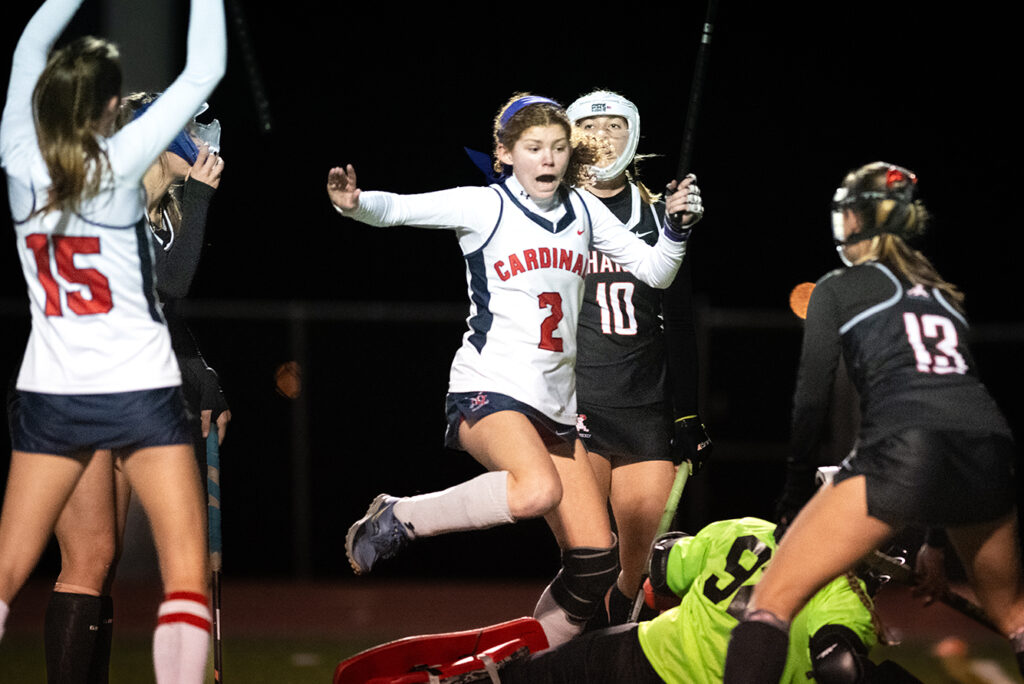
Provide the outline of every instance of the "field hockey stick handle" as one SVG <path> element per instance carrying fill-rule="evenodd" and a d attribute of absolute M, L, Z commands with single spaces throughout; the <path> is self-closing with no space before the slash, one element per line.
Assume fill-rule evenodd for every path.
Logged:
<path fill-rule="evenodd" d="M 208 516 L 208 533 L 211 568 L 214 572 L 220 572 L 221 568 L 222 544 L 221 523 L 219 445 L 219 436 L 217 427 L 214 422 L 210 428 L 206 443 L 207 472 Z"/>

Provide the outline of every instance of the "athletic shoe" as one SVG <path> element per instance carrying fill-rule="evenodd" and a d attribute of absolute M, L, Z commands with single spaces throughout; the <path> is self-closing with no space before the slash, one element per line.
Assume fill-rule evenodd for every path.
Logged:
<path fill-rule="evenodd" d="M 356 574 L 365 574 L 370 572 L 377 561 L 394 557 L 410 542 L 410 536 L 405 524 L 395 517 L 393 510 L 394 504 L 400 499 L 381 493 L 372 502 L 364 516 L 350 527 L 347 533 L 345 543 L 346 553 L 351 566 Z"/>

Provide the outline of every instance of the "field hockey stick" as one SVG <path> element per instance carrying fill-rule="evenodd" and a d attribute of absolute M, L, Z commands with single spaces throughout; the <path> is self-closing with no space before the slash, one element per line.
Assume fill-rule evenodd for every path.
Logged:
<path fill-rule="evenodd" d="M 705 18 L 702 31 L 700 44 L 698 48 L 682 140 L 679 161 L 675 178 L 682 181 L 690 171 L 695 141 L 695 131 L 703 93 L 715 18 L 717 11 L 718 0 L 708 0 Z M 681 214 L 676 213 L 672 218 L 678 225 L 681 221 Z"/>
<path fill-rule="evenodd" d="M 913 586 L 917 584 L 917 580 L 911 567 L 902 559 L 892 557 L 878 550 L 864 558 L 863 562 L 871 569 L 877 573 L 887 576 L 892 580 L 908 586 Z M 974 603 L 965 597 L 952 591 L 945 590 L 936 599 L 998 634 L 1005 636 L 1002 632 L 992 621 L 981 606 Z"/>
<path fill-rule="evenodd" d="M 265 135 L 272 132 L 273 126 L 270 110 L 270 105 L 257 62 L 254 48 L 243 11 L 241 0 L 229 0 L 228 5 L 230 21 L 239 47 L 249 86 L 255 106 L 261 133 Z"/>
<path fill-rule="evenodd" d="M 212 571 L 212 615 L 214 674 L 214 684 L 222 684 L 223 680 L 221 625 L 221 584 L 222 550 L 220 490 L 219 441 L 218 430 L 215 422 L 212 420 L 206 444 L 208 505 L 208 533 L 211 571 Z"/>
<path fill-rule="evenodd" d="M 671 527 L 676 514 L 683 490 L 692 472 L 692 462 L 686 459 L 678 468 L 661 518 L 656 532 L 655 539 L 668 532 Z M 641 578 L 640 586 L 631 608 L 629 622 L 637 622 L 645 600 L 645 595 L 643 586 L 645 581 L 649 576 L 653 550 L 653 543 L 644 566 L 645 570 Z"/>
<path fill-rule="evenodd" d="M 695 131 L 703 93 L 714 23 L 717 12 L 718 0 L 709 0 L 708 3 L 695 65 L 683 135 L 677 172 L 677 179 L 682 179 L 690 170 L 693 152 Z"/>

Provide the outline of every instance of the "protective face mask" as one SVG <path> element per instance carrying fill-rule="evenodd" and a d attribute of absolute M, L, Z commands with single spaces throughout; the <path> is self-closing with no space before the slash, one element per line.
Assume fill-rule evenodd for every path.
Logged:
<path fill-rule="evenodd" d="M 207 124 L 202 124 L 194 121 L 189 127 L 190 133 L 197 143 L 206 143 L 212 153 L 219 153 L 220 149 L 221 127 L 219 120 L 215 119 Z"/>
<path fill-rule="evenodd" d="M 832 211 L 832 231 L 837 253 L 844 264 L 848 267 L 854 265 L 846 256 L 843 251 L 844 233 L 843 211 Z"/>

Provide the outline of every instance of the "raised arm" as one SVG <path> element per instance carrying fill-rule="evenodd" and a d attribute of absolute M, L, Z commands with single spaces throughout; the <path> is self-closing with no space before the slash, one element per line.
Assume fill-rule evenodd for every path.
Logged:
<path fill-rule="evenodd" d="M 0 159 L 7 160 L 16 147 L 23 145 L 37 146 L 32 109 L 32 94 L 40 75 L 45 67 L 50 50 L 80 6 L 83 0 L 47 0 L 30 19 L 17 44 L 12 59 L 12 68 L 0 131 Z"/>
<path fill-rule="evenodd" d="M 669 187 L 670 194 L 666 199 L 666 216 L 657 244 L 652 247 L 624 228 L 612 214 L 596 202 L 587 203 L 593 220 L 593 246 L 630 272 L 644 283 L 657 288 L 666 288 L 673 282 L 686 251 L 686 244 L 691 228 L 703 214 L 700 193 L 693 176 L 688 176 L 681 184 L 672 183 Z M 683 214 L 684 226 L 674 226 L 669 223 L 667 216 L 675 213 Z"/>
<path fill-rule="evenodd" d="M 187 45 L 187 58 L 184 70 L 153 105 L 140 117 L 123 128 L 111 140 L 111 163 L 116 173 L 125 178 L 141 177 L 153 161 L 194 116 L 222 78 L 226 68 L 226 33 L 223 0 L 191 0 Z"/>

